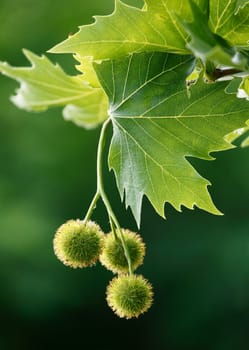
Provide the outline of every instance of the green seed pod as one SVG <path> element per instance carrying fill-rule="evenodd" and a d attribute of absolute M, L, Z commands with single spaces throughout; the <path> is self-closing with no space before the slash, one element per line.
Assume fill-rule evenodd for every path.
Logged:
<path fill-rule="evenodd" d="M 120 275 L 114 278 L 113 279 L 108 286 L 106 294 L 107 296 L 107 302 L 110 307 L 119 317 L 124 318 L 131 319 L 129 318 L 137 317 L 148 310 L 152 303 L 153 297 L 152 286 L 143 276 L 139 275 Z"/>
<path fill-rule="evenodd" d="M 69 220 L 58 228 L 53 241 L 55 255 L 66 265 L 75 268 L 80 268 L 88 266 L 94 265 L 98 259 L 103 247 L 103 240 L 104 234 L 96 223 L 89 221 L 85 222 L 80 220 Z"/>
<path fill-rule="evenodd" d="M 104 236 L 104 245 L 102 253 L 100 256 L 100 261 L 106 268 L 114 273 L 128 273 L 128 265 L 127 261 L 122 244 L 121 239 L 115 237 L 112 232 Z M 128 230 L 122 229 L 123 234 L 127 249 L 129 253 L 131 262 L 132 270 L 135 271 L 137 267 L 143 263 L 143 259 L 145 254 L 145 245 L 142 240 L 141 236 L 133 232 Z"/>

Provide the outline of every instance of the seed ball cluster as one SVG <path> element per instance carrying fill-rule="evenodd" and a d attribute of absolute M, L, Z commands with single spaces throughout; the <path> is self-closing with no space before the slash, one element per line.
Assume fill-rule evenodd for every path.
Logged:
<path fill-rule="evenodd" d="M 151 285 L 142 275 L 129 274 L 129 269 L 121 238 L 111 233 L 105 235 L 97 224 L 92 221 L 70 220 L 58 227 L 53 241 L 54 251 L 59 260 L 68 266 L 75 268 L 81 268 L 94 265 L 99 259 L 103 266 L 115 273 L 119 275 L 111 280 L 107 288 L 106 295 L 107 302 L 110 307 L 119 317 L 128 319 L 139 316 L 148 310 L 152 304 L 153 294 Z M 145 251 L 145 246 L 140 235 L 127 229 L 122 229 L 123 240 L 130 257 L 132 271 L 135 271 L 143 262 Z"/>
<path fill-rule="evenodd" d="M 137 317 L 148 310 L 152 303 L 153 294 L 151 285 L 143 276 L 139 275 L 120 275 L 112 280 L 107 288 L 107 303 L 111 308 L 119 317 L 129 319 L 135 317 Z"/>
<path fill-rule="evenodd" d="M 104 245 L 102 253 L 100 256 L 100 261 L 106 268 L 114 273 L 127 273 L 129 269 L 127 261 L 122 244 L 120 237 L 118 240 L 112 232 L 104 236 Z M 145 252 L 145 245 L 142 240 L 141 236 L 127 229 L 122 230 L 125 243 L 130 256 L 131 264 L 133 272 L 143 263 Z"/>
<path fill-rule="evenodd" d="M 103 246 L 103 242 L 104 234 L 96 223 L 89 221 L 85 222 L 80 220 L 69 220 L 58 228 L 53 241 L 54 247 L 54 251 L 59 260 L 63 262 L 66 265 L 75 268 L 80 268 L 94 265 L 97 261 L 102 250 Z"/>

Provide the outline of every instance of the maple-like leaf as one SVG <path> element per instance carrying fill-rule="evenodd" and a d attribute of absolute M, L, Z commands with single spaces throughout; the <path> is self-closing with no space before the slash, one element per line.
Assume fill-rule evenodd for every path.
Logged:
<path fill-rule="evenodd" d="M 232 67 L 245 71 L 249 69 L 249 55 L 244 52 L 240 52 L 236 47 L 232 47 L 223 39 L 219 36 L 213 33 L 209 27 L 208 23 L 209 19 L 208 12 L 203 13 L 200 9 L 195 3 L 191 2 L 191 6 L 194 20 L 191 22 L 187 22 L 184 20 L 180 20 L 187 33 L 189 33 L 190 37 L 187 47 L 192 51 L 195 56 L 200 58 L 204 62 L 212 62 L 215 66 L 220 65 Z"/>
<path fill-rule="evenodd" d="M 196 206 L 211 213 L 219 214 L 210 197 L 207 187 L 210 183 L 200 175 L 189 162 L 188 157 L 195 157 L 205 159 L 212 159 L 211 152 L 225 150 L 234 147 L 231 143 L 224 139 L 225 135 L 243 126 L 248 118 L 249 114 L 249 103 L 245 100 L 237 99 L 235 95 L 225 93 L 226 81 L 207 85 L 199 78 L 198 82 L 190 88 L 190 97 L 187 92 L 185 80 L 194 67 L 194 58 L 190 56 L 183 56 L 161 53 L 143 53 L 130 55 L 122 59 L 105 61 L 94 66 L 102 85 L 109 97 L 110 105 L 110 116 L 112 120 L 114 132 L 109 153 L 109 167 L 114 170 L 120 194 L 126 201 L 126 206 L 130 206 L 139 226 L 142 201 L 144 194 L 148 198 L 158 213 L 163 217 L 165 203 L 169 203 L 176 209 L 180 211 L 182 206 L 192 209 Z"/>
<path fill-rule="evenodd" d="M 209 22 L 211 30 L 226 40 L 231 44 L 235 46 L 243 48 L 249 50 L 249 1 L 245 1 L 241 0 L 237 1 L 233 0 L 209 0 L 210 15 Z"/>
<path fill-rule="evenodd" d="M 24 49 L 25 55 L 31 63 L 32 67 L 13 67 L 4 62 L 0 62 L 0 72 L 16 80 L 20 83 L 20 88 L 16 91 L 16 95 L 10 98 L 17 107 L 31 111 L 43 111 L 52 106 L 66 106 L 63 112 L 64 117 L 73 121 L 77 124 L 88 128 L 93 127 L 104 120 L 107 116 L 108 100 L 102 88 L 94 88 L 85 80 L 85 76 L 81 74 L 77 76 L 69 76 L 57 65 L 55 65 L 44 56 L 40 57 Z M 91 67 L 86 67 L 88 73 Z M 85 75 L 90 76 L 90 73 Z"/>
<path fill-rule="evenodd" d="M 95 16 L 95 23 L 89 25 L 81 26 L 79 32 L 54 47 L 50 52 L 55 53 L 76 53 L 81 56 L 91 56 L 97 59 L 116 58 L 134 52 L 150 51 L 171 52 L 183 54 L 187 54 L 190 52 L 186 47 L 188 36 L 184 29 L 179 22 L 178 18 L 183 17 L 188 21 L 193 20 L 191 8 L 190 4 L 190 0 L 146 0 L 143 9 L 129 6 L 119 0 L 115 0 L 115 11 L 110 16 Z M 207 9 L 207 0 L 195 0 L 194 2 L 199 6 L 202 11 Z"/>

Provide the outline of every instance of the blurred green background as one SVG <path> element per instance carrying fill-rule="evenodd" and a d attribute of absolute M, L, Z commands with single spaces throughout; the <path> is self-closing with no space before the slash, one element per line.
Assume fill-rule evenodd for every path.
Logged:
<path fill-rule="evenodd" d="M 64 267 L 54 256 L 52 246 L 53 235 L 57 227 L 68 219 L 83 217 L 95 191 L 95 160 L 99 130 L 85 131 L 62 119 L 60 109 L 53 109 L 43 114 L 31 114 L 17 109 L 9 102 L 9 97 L 18 85 L 14 82 L 0 75 L 0 281 L 0 349 L 7 350 L 72 349 L 77 348 L 106 349 L 135 348 L 177 350 L 245 350 L 249 348 L 249 164 L 249 149 L 237 149 L 217 155 L 217 160 L 213 162 L 191 160 L 205 177 L 209 178 L 213 184 L 210 190 L 218 207 L 226 214 L 222 217 L 212 216 L 199 210 L 177 213 L 170 206 L 166 207 L 168 220 L 164 221 L 156 215 L 148 202 L 144 201 L 141 232 L 147 245 L 147 253 L 144 265 L 140 270 L 154 285 L 155 301 L 150 311 L 138 319 L 129 321 L 117 318 L 107 306 L 105 300 L 105 289 L 113 275 L 99 266 L 80 271 Z M 77 31 L 77 26 L 91 22 L 94 14 L 109 14 L 114 7 L 113 0 L 70 0 L 0 0 L 0 60 L 9 62 L 14 65 L 27 65 L 21 50 L 26 47 L 39 55 L 67 37 L 69 33 Z M 135 229 L 135 224 L 131 216 L 120 203 L 113 176 L 106 172 L 105 181 L 113 204 L 123 226 Z M 48 55 L 50 58 L 61 63 L 66 71 L 74 73 L 71 56 Z M 108 230 L 107 218 L 103 206 L 99 205 L 93 216 L 104 229 Z M 142 2 L 129 0 L 130 5 Z"/>

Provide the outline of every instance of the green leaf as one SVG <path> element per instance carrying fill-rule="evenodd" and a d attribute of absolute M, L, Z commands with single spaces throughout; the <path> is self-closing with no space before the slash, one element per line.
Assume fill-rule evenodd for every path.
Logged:
<path fill-rule="evenodd" d="M 249 100 L 249 75 L 242 80 L 242 81 L 239 87 L 238 94 L 237 94 L 239 98 L 244 98 L 247 100 Z M 246 137 L 241 144 L 242 147 L 248 147 L 249 145 L 249 137 Z M 248 127 L 247 125 L 246 129 L 245 127 L 243 132 L 244 134 L 248 132 L 249 128 L 249 119 L 247 122 Z"/>
<path fill-rule="evenodd" d="M 54 47 L 50 52 L 55 53 L 76 53 L 81 56 L 91 56 L 95 59 L 117 58 L 132 52 L 153 51 L 164 51 L 184 54 L 188 54 L 189 51 L 186 46 L 188 36 L 178 21 L 178 17 L 183 17 L 187 20 L 192 20 L 192 14 L 189 0 L 147 0 L 146 5 L 142 10 L 125 4 L 119 0 L 115 0 L 115 11 L 110 16 L 99 16 L 95 17 L 95 23 L 89 25 L 81 26 L 79 32 Z M 207 0 L 194 0 L 202 10 L 206 8 L 207 4 Z"/>
<path fill-rule="evenodd" d="M 230 80 L 225 90 L 226 93 L 229 94 L 237 94 L 242 81 L 242 78 L 232 78 L 234 79 Z"/>
<path fill-rule="evenodd" d="M 93 63 L 92 59 L 89 57 L 82 57 L 78 55 L 74 55 L 74 57 L 78 62 L 77 66 L 76 64 L 76 69 L 83 74 L 84 81 L 86 81 L 91 87 L 95 87 L 97 88 L 101 87 L 97 77 L 96 74 L 95 70 L 94 70 L 92 65 Z"/>
<path fill-rule="evenodd" d="M 248 147 L 249 145 L 249 137 L 247 137 L 242 143 L 241 145 L 244 149 L 244 147 Z"/>
<path fill-rule="evenodd" d="M 249 1 L 222 0 L 210 0 L 210 18 L 209 22 L 211 30 L 229 42 L 231 45 L 244 48 L 249 50 Z"/>
<path fill-rule="evenodd" d="M 249 138 L 248 134 L 249 128 L 249 119 L 247 122 L 247 127 L 244 128 L 243 133 L 244 134 L 246 134 L 247 135 L 243 141 L 242 140 L 241 147 L 245 148 L 243 147 L 248 147 L 249 145 Z"/>
<path fill-rule="evenodd" d="M 242 147 L 248 147 L 249 145 L 249 137 L 245 139 L 242 144 Z"/>
<path fill-rule="evenodd" d="M 230 94 L 234 94 L 239 98 L 244 98 L 248 100 L 249 100 L 249 77 L 245 77 L 243 80 L 240 76 L 240 78 L 234 78 L 234 79 L 230 81 L 225 90 L 226 93 Z M 235 130 L 226 136 L 226 140 L 230 142 L 232 142 L 248 132 L 249 128 L 249 121 L 248 119 L 247 124 L 248 126 Z M 242 141 L 241 146 L 242 147 L 247 147 L 249 144 L 249 136 Z"/>
<path fill-rule="evenodd" d="M 109 167 L 114 170 L 121 197 L 126 199 L 126 206 L 130 206 L 138 224 L 140 223 L 140 217 L 143 195 L 147 196 L 157 212 L 164 217 L 164 203 L 169 203 L 177 210 L 181 211 L 182 206 L 192 209 L 196 206 L 211 213 L 220 214 L 214 205 L 206 188 L 210 183 L 198 174 L 187 158 L 194 157 L 205 159 L 212 159 L 210 152 L 225 150 L 234 147 L 224 139 L 225 135 L 243 126 L 249 115 L 248 103 L 224 92 L 227 83 L 223 82 L 205 85 L 201 79 L 190 89 L 190 97 L 188 97 L 185 80 L 193 69 L 195 61 L 192 56 L 183 56 L 161 53 L 134 54 L 119 60 L 106 61 L 94 66 L 100 81 L 110 99 L 110 115 L 112 119 L 114 131 L 109 154 Z"/>
<path fill-rule="evenodd" d="M 238 93 L 238 97 L 243 98 L 247 98 L 245 99 L 249 100 L 249 76 L 246 76 L 242 81 L 239 87 Z"/>
<path fill-rule="evenodd" d="M 92 88 L 84 79 L 84 75 L 72 76 L 68 76 L 59 66 L 52 63 L 44 56 L 40 57 L 24 49 L 25 55 L 31 63 L 32 67 L 13 67 L 6 63 L 0 61 L 0 72 L 16 80 L 20 83 L 20 88 L 16 91 L 16 95 L 11 98 L 12 102 L 18 107 L 30 111 L 43 111 L 52 106 L 66 106 L 63 112 L 66 119 L 71 120 L 84 127 L 93 127 L 107 117 L 107 112 L 108 100 L 102 88 Z M 86 74 L 87 78 L 90 74 L 90 66 L 86 66 L 88 74 Z M 103 101 L 100 109 L 99 105 L 99 101 Z"/>
<path fill-rule="evenodd" d="M 248 131 L 248 127 L 243 127 L 233 131 L 225 136 L 225 140 L 228 142 L 232 143 L 233 142 L 246 132 Z"/>
<path fill-rule="evenodd" d="M 209 27 L 208 22 L 208 13 L 203 13 L 196 4 L 191 2 L 191 6 L 194 20 L 190 23 L 183 20 L 182 23 L 187 33 L 189 33 L 191 39 L 186 46 L 193 52 L 195 56 L 200 58 L 204 62 L 212 62 L 215 66 L 220 65 L 228 66 L 243 70 L 248 70 L 249 66 L 249 56 L 244 53 L 239 51 L 234 47 L 229 46 L 227 42 L 223 39 L 212 32 Z"/>
<path fill-rule="evenodd" d="M 87 129 L 91 129 L 96 127 L 104 121 L 108 117 L 107 113 L 108 105 L 108 100 L 102 89 L 96 89 L 93 93 L 88 95 L 86 99 L 83 99 L 76 104 L 68 104 L 63 110 L 63 116 L 66 121 L 71 121 L 80 127 L 83 127 Z"/>

